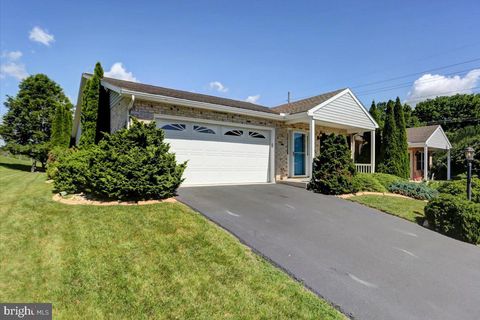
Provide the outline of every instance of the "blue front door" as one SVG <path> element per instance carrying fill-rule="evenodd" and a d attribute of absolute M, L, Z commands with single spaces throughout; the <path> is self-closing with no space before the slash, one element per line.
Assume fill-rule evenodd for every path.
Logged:
<path fill-rule="evenodd" d="M 306 134 L 298 132 L 293 132 L 293 160 L 294 164 L 293 169 L 293 176 L 302 176 L 306 174 L 306 158 L 305 160 L 306 154 Z"/>

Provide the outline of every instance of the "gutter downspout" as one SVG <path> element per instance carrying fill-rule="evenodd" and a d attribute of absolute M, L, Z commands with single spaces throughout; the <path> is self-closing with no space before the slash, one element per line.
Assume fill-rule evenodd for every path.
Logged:
<path fill-rule="evenodd" d="M 127 108 L 127 129 L 131 128 L 130 127 L 130 111 L 133 107 L 135 100 L 135 96 L 133 93 L 131 96 L 131 100 Z"/>

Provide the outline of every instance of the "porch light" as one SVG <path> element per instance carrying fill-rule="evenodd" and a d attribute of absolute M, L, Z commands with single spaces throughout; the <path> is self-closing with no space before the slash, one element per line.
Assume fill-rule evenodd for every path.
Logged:
<path fill-rule="evenodd" d="M 474 153 L 474 149 L 471 147 L 467 147 L 465 150 L 465 156 L 467 161 L 469 162 L 473 161 Z"/>

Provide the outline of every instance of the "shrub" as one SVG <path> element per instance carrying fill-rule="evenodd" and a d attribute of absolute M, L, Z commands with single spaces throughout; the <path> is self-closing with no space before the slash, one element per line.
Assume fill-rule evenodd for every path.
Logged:
<path fill-rule="evenodd" d="M 437 190 L 441 193 L 448 194 L 461 197 L 465 199 L 467 198 L 466 189 L 466 180 L 456 180 L 454 181 L 450 181 L 441 183 Z M 480 203 L 480 178 L 472 178 L 472 201 Z"/>
<path fill-rule="evenodd" d="M 402 182 L 395 182 L 388 188 L 390 192 L 403 195 L 417 199 L 422 200 L 428 200 L 432 199 L 438 195 L 438 191 L 430 188 L 424 183 Z"/>
<path fill-rule="evenodd" d="M 374 173 L 372 174 L 371 175 L 376 178 L 375 179 L 387 189 L 391 186 L 390 185 L 396 182 L 401 182 L 406 181 L 406 180 L 397 176 L 389 174 L 383 173 Z"/>
<path fill-rule="evenodd" d="M 64 147 L 58 146 L 50 150 L 48 154 L 47 164 L 47 168 L 46 172 L 48 179 L 54 179 L 56 175 L 58 172 L 58 166 L 60 162 L 63 159 L 69 155 L 73 152 L 75 152 L 71 149 L 66 148 Z"/>
<path fill-rule="evenodd" d="M 57 190 L 70 192 L 84 192 L 100 198 L 110 199 L 131 200 L 163 199 L 173 196 L 183 180 L 182 175 L 186 164 L 177 164 L 173 153 L 169 153 L 169 145 L 164 142 L 164 134 L 162 130 L 156 128 L 154 123 L 146 124 L 135 121 L 131 129 L 123 129 L 111 134 L 106 134 L 98 145 L 89 145 L 67 157 L 58 167 L 58 173 L 55 180 L 55 186 Z"/>
<path fill-rule="evenodd" d="M 425 216 L 431 228 L 448 236 L 475 244 L 480 244 L 480 204 L 469 201 L 456 196 L 445 194 L 441 194 L 438 198 L 431 200 L 425 208 Z"/>
<path fill-rule="evenodd" d="M 386 192 L 387 190 L 372 174 L 364 173 L 357 173 L 355 177 L 354 177 L 352 181 L 354 188 L 355 189 L 359 191 L 381 192 Z"/>
<path fill-rule="evenodd" d="M 356 191 L 352 183 L 352 179 L 356 173 L 355 168 L 346 140 L 345 136 L 341 135 L 332 134 L 328 135 L 322 134 L 320 142 L 321 150 L 319 155 L 314 159 L 313 164 L 312 176 L 307 188 L 312 191 L 327 194 L 340 194 L 351 193 Z"/>
<path fill-rule="evenodd" d="M 79 149 L 81 150 L 75 149 L 70 151 L 70 153 L 61 158 L 56 166 L 56 172 L 53 177 L 54 181 L 54 188 L 58 191 L 64 191 L 68 193 L 72 193 L 89 192 L 89 182 L 90 166 L 94 158 L 93 153 L 94 151 L 92 146 L 91 148 Z"/>

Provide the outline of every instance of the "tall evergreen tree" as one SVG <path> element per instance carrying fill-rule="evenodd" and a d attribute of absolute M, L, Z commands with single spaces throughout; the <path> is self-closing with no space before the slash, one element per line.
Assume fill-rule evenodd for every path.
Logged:
<path fill-rule="evenodd" d="M 376 156 L 375 158 L 376 162 L 375 165 L 378 166 L 378 165 L 383 162 L 381 149 L 382 145 L 382 136 L 383 122 L 381 118 L 381 112 L 377 106 L 374 100 L 373 101 L 369 112 L 374 120 L 376 121 L 379 126 L 380 127 L 376 129 L 375 134 L 375 138 L 376 142 L 375 147 L 375 152 Z"/>
<path fill-rule="evenodd" d="M 398 158 L 398 141 L 396 125 L 394 111 L 394 102 L 390 99 L 387 104 L 384 127 L 382 131 L 382 141 L 381 154 L 382 162 L 379 166 L 379 171 L 382 172 L 391 174 L 398 175 L 400 171 L 399 167 Z"/>
<path fill-rule="evenodd" d="M 397 97 L 394 107 L 394 113 L 396 129 L 397 141 L 397 153 L 395 156 L 398 163 L 398 176 L 405 178 L 409 178 L 410 167 L 409 162 L 407 137 L 405 120 L 404 115 L 404 108 L 402 105 L 399 97 Z"/>
<path fill-rule="evenodd" d="M 69 146 L 72 127 L 72 115 L 70 106 L 58 104 L 56 109 L 52 123 L 52 128 L 51 141 L 52 147 L 58 146 L 67 148 Z"/>
<path fill-rule="evenodd" d="M 50 145 L 52 122 L 57 106 L 60 105 L 67 109 L 71 109 L 71 104 L 60 86 L 43 74 L 38 74 L 27 77 L 19 85 L 19 91 L 15 97 L 9 96 L 4 104 L 8 110 L 3 117 L 3 122 L 0 126 L 0 135 L 5 142 L 7 149 L 14 153 L 23 154 L 30 157 L 34 160 L 32 164 L 32 172 L 36 167 L 36 161 L 40 162 L 45 166 Z"/>
<path fill-rule="evenodd" d="M 97 123 L 99 108 L 101 81 L 104 74 L 101 64 L 97 61 L 95 67 L 93 76 L 86 82 L 82 95 L 81 125 L 82 133 L 80 139 L 80 146 L 95 144 L 97 133 Z"/>

